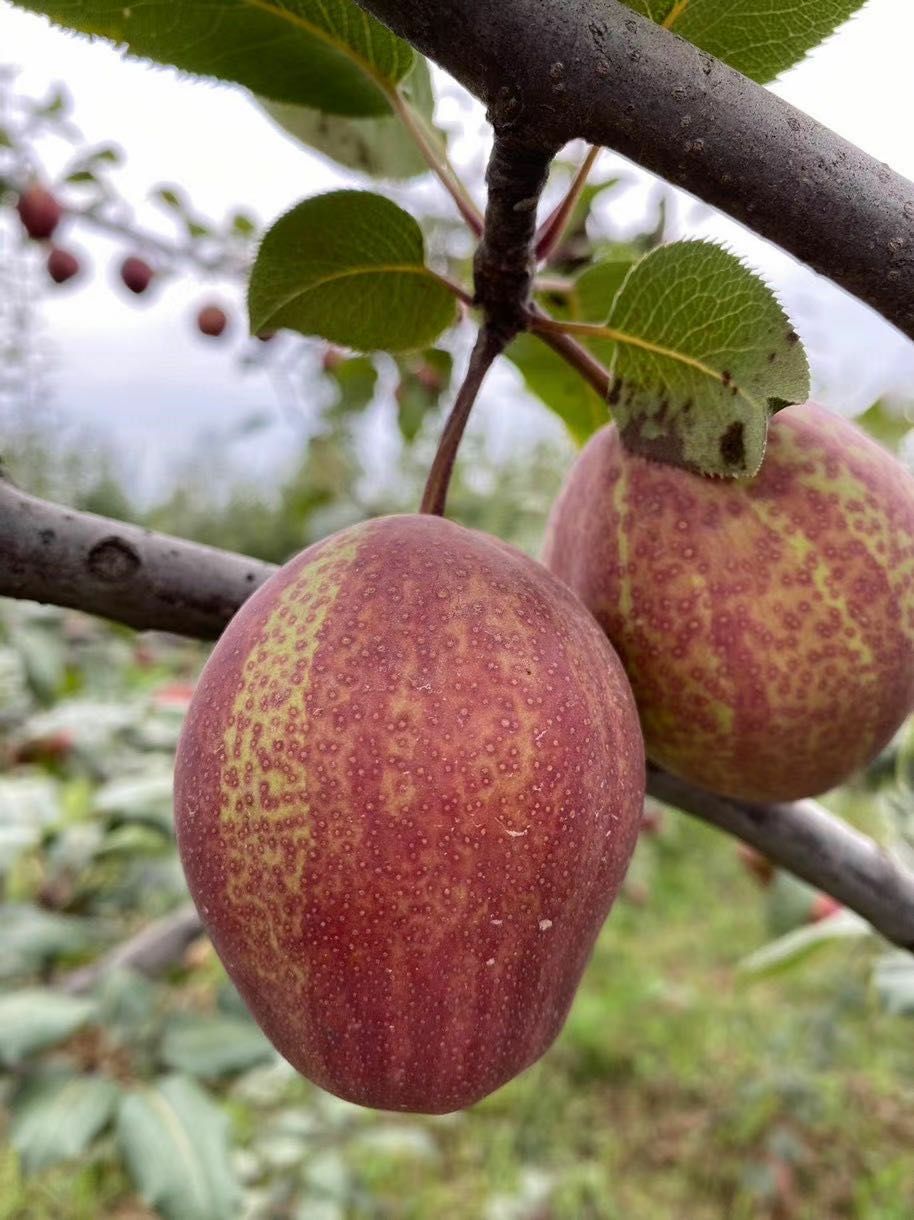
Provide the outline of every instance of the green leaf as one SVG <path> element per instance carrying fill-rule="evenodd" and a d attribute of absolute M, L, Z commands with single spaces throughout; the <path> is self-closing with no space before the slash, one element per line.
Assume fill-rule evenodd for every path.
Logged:
<path fill-rule="evenodd" d="M 91 942 L 92 924 L 87 920 L 46 911 L 34 905 L 0 905 L 0 927 L 3 931 L 0 941 L 0 979 L 37 969 L 57 957 L 77 953 L 85 949 Z"/>
<path fill-rule="evenodd" d="M 429 167 L 413 139 L 400 119 L 392 114 L 376 118 L 348 118 L 302 107 L 259 99 L 268 115 L 286 132 L 300 142 L 347 168 L 375 177 L 393 180 L 404 180 L 427 172 Z M 417 122 L 423 124 L 431 140 L 443 147 L 444 138 L 432 125 L 434 98 L 428 66 L 424 58 L 417 56 L 415 67 L 400 85 L 401 92 L 407 94 Z"/>
<path fill-rule="evenodd" d="M 455 299 L 446 285 L 425 266 L 423 236 L 414 219 L 386 198 L 367 192 L 339 191 L 306 200 L 280 219 L 263 239 L 249 284 L 249 308 L 252 334 L 287 327 L 361 350 L 406 351 L 430 344 L 454 319 Z"/>
<path fill-rule="evenodd" d="M 148 772 L 111 781 L 98 789 L 93 802 L 94 813 L 120 821 L 143 822 L 170 834 L 173 827 L 172 805 L 173 789 L 172 771 L 163 769 L 157 762 Z"/>
<path fill-rule="evenodd" d="M 16 1064 L 32 1053 L 63 1041 L 93 1017 L 95 1006 L 91 1001 L 80 999 L 48 989 L 27 988 L 0 997 L 0 1060 L 8 1065 Z"/>
<path fill-rule="evenodd" d="M 877 441 L 891 451 L 896 452 L 904 439 L 914 428 L 914 408 L 910 403 L 894 406 L 881 400 L 875 403 L 861 415 L 856 418 L 855 422 Z"/>
<path fill-rule="evenodd" d="M 869 936 L 872 932 L 870 925 L 856 914 L 848 910 L 843 910 L 828 918 L 811 925 L 797 929 L 764 946 L 744 959 L 739 965 L 742 973 L 756 977 L 765 977 L 785 971 L 803 962 L 815 953 L 838 942 Z"/>
<path fill-rule="evenodd" d="M 10 1134 L 10 1143 L 22 1157 L 27 1170 L 34 1172 L 61 1161 L 76 1159 L 83 1153 L 97 1134 L 111 1120 L 120 1091 L 113 1081 L 96 1075 L 78 1076 L 67 1071 L 51 1071 L 32 1077 L 12 1103 L 13 1118 Z"/>
<path fill-rule="evenodd" d="M 863 6 L 866 0 L 767 0 L 763 6 L 756 0 L 622 0 L 631 8 L 659 24 L 663 24 L 700 48 L 761 83 L 771 80 L 801 60 Z"/>
<path fill-rule="evenodd" d="M 810 390 L 806 356 L 787 318 L 770 289 L 730 252 L 704 241 L 687 241 L 664 246 L 646 256 L 632 268 L 612 306 L 608 325 L 617 338 L 610 403 L 627 447 L 633 452 L 710 475 L 749 477 L 757 472 L 764 455 L 769 415 L 783 406 L 805 400 Z"/>
<path fill-rule="evenodd" d="M 576 442 L 582 444 L 610 419 L 608 405 L 567 362 L 534 336 L 520 335 L 506 353 L 521 373 L 528 391 L 538 397 L 563 421 Z M 554 319 L 602 323 L 634 261 L 632 256 L 600 260 L 585 269 L 573 280 L 570 293 L 546 294 L 540 298 Z M 615 344 L 606 340 L 589 340 L 584 344 L 598 360 L 609 366 L 615 352 Z M 598 189 L 605 189 L 610 184 L 603 184 Z"/>
<path fill-rule="evenodd" d="M 236 1073 L 271 1059 L 275 1053 L 270 1043 L 252 1020 L 229 1016 L 206 1016 L 202 1017 L 180 1017 L 173 1019 L 166 1030 L 161 1047 L 161 1060 L 168 1066 L 202 1078 L 217 1078 Z"/>
<path fill-rule="evenodd" d="M 410 444 L 417 436 L 427 413 L 438 405 L 442 394 L 450 384 L 454 361 L 449 353 L 438 349 L 432 349 L 426 352 L 415 354 L 398 361 L 401 377 L 396 393 L 398 408 L 398 424 L 402 437 Z"/>
<path fill-rule="evenodd" d="M 363 411 L 373 398 L 377 382 L 377 372 L 373 360 L 369 357 L 362 356 L 348 359 L 341 358 L 340 363 L 325 370 L 333 383 L 336 393 L 336 400 L 328 413 L 335 417 L 339 417 Z"/>
<path fill-rule="evenodd" d="M 272 100 L 313 107 L 332 114 L 363 116 L 385 114 L 390 107 L 385 93 L 408 72 L 413 62 L 413 50 L 350 0 L 180 0 L 147 0 L 133 5 L 105 0 L 15 0 L 20 7 L 46 15 L 67 28 L 104 37 L 125 45 L 132 54 L 171 65 L 198 75 L 236 82 Z"/>
<path fill-rule="evenodd" d="M 914 1017 L 914 960 L 908 952 L 893 952 L 884 955 L 877 961 L 874 973 L 874 982 L 882 1003 L 886 1010 L 895 1015 Z"/>
<path fill-rule="evenodd" d="M 227 1117 L 216 1103 L 192 1081 L 177 1074 L 158 1080 L 153 1086 L 136 1090 L 123 1097 L 117 1119 L 118 1141 L 131 1175 L 143 1199 L 171 1220 L 231 1220 L 238 1215 L 238 1186 L 231 1166 Z"/>
<path fill-rule="evenodd" d="M 577 371 L 536 337 L 524 333 L 515 339 L 505 354 L 521 373 L 527 390 L 538 398 L 563 421 L 576 442 L 582 444 L 598 429 L 609 422 L 609 408 L 601 398 L 581 377 Z"/>

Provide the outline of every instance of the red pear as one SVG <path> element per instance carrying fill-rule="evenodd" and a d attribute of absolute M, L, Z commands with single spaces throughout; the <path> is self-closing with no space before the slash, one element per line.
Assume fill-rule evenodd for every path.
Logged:
<path fill-rule="evenodd" d="M 594 942 L 621 884 L 637 838 L 644 796 L 643 746 L 631 691 L 617 658 L 595 622 L 569 591 L 539 564 L 506 544 L 432 515 L 374 519 L 330 537 L 291 560 L 242 607 L 217 645 L 197 686 L 180 743 L 175 773 L 178 844 L 189 887 L 222 961 L 260 1025 L 287 1060 L 318 1085 L 348 1100 L 382 1109 L 436 1113 L 467 1107 L 539 1059 L 560 1030 Z"/>
<path fill-rule="evenodd" d="M 228 318 L 226 312 L 219 306 L 212 303 L 201 308 L 197 316 L 197 325 L 200 332 L 207 337 L 219 338 L 225 331 L 228 324 Z"/>
<path fill-rule="evenodd" d="M 60 285 L 65 283 L 77 276 L 81 270 L 79 260 L 71 251 L 57 247 L 53 247 L 49 254 L 47 262 L 48 273 L 53 282 Z"/>
<path fill-rule="evenodd" d="M 585 446 L 553 510 L 545 552 L 547 565 L 573 588 L 598 619 L 621 656 L 638 701 L 648 755 L 665 768 L 716 793 L 758 801 L 796 799 L 829 790 L 875 759 L 914 706 L 914 481 L 901 464 L 857 427 L 813 404 L 783 409 L 771 422 L 767 454 L 758 475 L 746 480 L 711 479 L 627 453 L 614 426 L 603 429 Z"/>
<path fill-rule="evenodd" d="M 37 240 L 43 240 L 51 237 L 59 225 L 62 215 L 62 210 L 56 198 L 45 188 L 37 184 L 29 187 L 20 195 L 17 204 L 17 211 L 24 229 L 30 238 Z"/>
<path fill-rule="evenodd" d="M 136 295 L 141 295 L 147 290 L 154 275 L 152 267 L 142 258 L 135 256 L 128 256 L 121 265 L 120 274 L 122 281 L 129 290 Z"/>

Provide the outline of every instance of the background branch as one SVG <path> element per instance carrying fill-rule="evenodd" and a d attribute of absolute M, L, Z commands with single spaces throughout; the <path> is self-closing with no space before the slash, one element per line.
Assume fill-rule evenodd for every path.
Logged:
<path fill-rule="evenodd" d="M 357 0 L 364 7 L 448 71 L 487 105 L 495 130 L 535 147 L 553 151 L 575 137 L 612 148 L 748 225 L 870 305 L 914 338 L 914 184 L 757 84 L 615 0 L 498 0 Z"/>
<path fill-rule="evenodd" d="M 74 512 L 28 496 L 0 480 L 0 595 L 28 598 L 86 610 L 129 625 L 161 628 L 206 640 L 218 634 L 242 603 L 274 569 L 270 566 L 235 554 L 195 545 L 90 514 Z M 774 862 L 827 893 L 868 920 L 887 940 L 914 953 L 914 878 L 877 844 L 813 802 L 758 806 L 713 796 L 652 767 L 647 778 L 651 795 L 681 809 L 758 848 Z M 125 576 L 107 582 L 94 571 L 90 556 L 111 539 L 112 569 L 118 568 L 121 543 L 138 557 Z M 176 926 L 193 939 L 189 911 L 183 921 L 175 914 Z M 40 537 L 42 529 L 54 532 L 47 542 Z M 127 963 L 144 970 L 141 957 Z"/>
<path fill-rule="evenodd" d="M 188 902 L 167 915 L 150 923 L 135 935 L 87 966 L 71 971 L 58 981 L 59 988 L 72 994 L 84 994 L 91 991 L 107 973 L 116 969 L 130 969 L 149 976 L 161 974 L 182 958 L 189 945 L 204 933 L 201 921 L 192 903 Z"/>

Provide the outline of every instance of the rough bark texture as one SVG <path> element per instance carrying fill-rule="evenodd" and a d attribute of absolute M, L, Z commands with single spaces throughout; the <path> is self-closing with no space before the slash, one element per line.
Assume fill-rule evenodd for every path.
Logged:
<path fill-rule="evenodd" d="M 757 84 L 614 0 L 449 0 L 357 0 L 360 4 L 448 71 L 487 105 L 495 130 L 532 149 L 552 150 L 577 137 L 614 149 L 738 219 L 875 308 L 908 335 L 914 337 L 914 184 Z"/>
<path fill-rule="evenodd" d="M 704 820 L 758 849 L 776 864 L 828 894 L 867 920 L 880 934 L 895 945 L 914 953 L 914 876 L 876 842 L 856 830 L 813 801 L 760 805 L 714 796 L 652 766 L 648 770 L 648 792 L 656 798 Z"/>
<path fill-rule="evenodd" d="M 87 513 L 79 513 L 28 495 L 0 476 L 0 595 L 75 608 L 141 629 L 158 629 L 205 639 L 215 639 L 243 601 L 273 572 L 272 565 Z"/>

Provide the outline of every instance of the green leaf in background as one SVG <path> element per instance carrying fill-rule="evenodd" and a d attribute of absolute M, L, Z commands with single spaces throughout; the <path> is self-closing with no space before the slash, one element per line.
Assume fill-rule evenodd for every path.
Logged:
<path fill-rule="evenodd" d="M 581 377 L 577 371 L 536 337 L 523 333 L 514 340 L 506 354 L 522 375 L 527 390 L 538 398 L 563 421 L 576 442 L 581 445 L 598 429 L 610 421 L 608 405 Z"/>
<path fill-rule="evenodd" d="M 455 318 L 455 300 L 449 288 L 425 264 L 422 232 L 411 216 L 387 199 L 369 192 L 338 191 L 308 199 L 281 218 L 266 235 L 258 253 L 249 288 L 249 309 L 252 334 L 285 327 L 361 350 L 410 351 L 431 343 Z"/>
<path fill-rule="evenodd" d="M 753 79 L 762 83 L 769 81 L 800 61 L 862 7 L 866 0 L 768 0 L 763 6 L 756 0 L 623 0 L 630 8 L 669 29 Z"/>
<path fill-rule="evenodd" d="M 43 14 L 69 29 L 100 36 L 125 45 L 132 54 L 174 66 L 198 75 L 236 82 L 272 100 L 313 107 L 331 114 L 362 116 L 385 114 L 390 108 L 386 93 L 408 72 L 413 62 L 413 50 L 350 0 L 169 0 L 147 0 L 134 4 L 114 3 L 110 0 L 14 0 L 20 7 Z"/>
<path fill-rule="evenodd" d="M 18 1063 L 33 1052 L 61 1042 L 90 1020 L 96 1009 L 92 1001 L 77 998 L 48 989 L 28 988 L 0 996 L 0 1060 L 8 1065 Z"/>
<path fill-rule="evenodd" d="M 902 442 L 914 427 L 914 409 L 910 403 L 902 403 L 894 405 L 881 400 L 875 403 L 854 421 L 881 444 L 893 452 L 897 452 Z"/>
<path fill-rule="evenodd" d="M 880 957 L 876 964 L 874 975 L 875 987 L 886 1010 L 893 1015 L 914 1016 L 914 960 L 909 953 L 892 951 Z"/>
<path fill-rule="evenodd" d="M 93 809 L 96 814 L 114 820 L 146 823 L 170 835 L 173 830 L 172 800 L 173 792 L 173 777 L 170 769 L 156 760 L 149 769 L 137 775 L 111 781 L 98 789 L 93 800 Z"/>
<path fill-rule="evenodd" d="M 25 1167 L 32 1172 L 64 1160 L 74 1160 L 83 1153 L 97 1134 L 111 1120 L 120 1091 L 113 1081 L 97 1075 L 76 1075 L 64 1070 L 39 1073 L 29 1080 L 13 1102 L 13 1120 L 10 1133 L 10 1143 L 22 1157 Z"/>
<path fill-rule="evenodd" d="M 869 924 L 850 910 L 842 910 L 833 915 L 808 926 L 797 928 L 746 957 L 740 964 L 741 972 L 756 978 L 769 976 L 788 970 L 805 962 L 813 953 L 849 939 L 859 939 L 872 935 L 872 929 Z"/>
<path fill-rule="evenodd" d="M 59 821 L 61 812 L 58 788 L 50 778 L 40 774 L 19 773 L 0 779 L 0 877 L 14 866 L 21 854 L 40 841 L 45 830 Z"/>
<path fill-rule="evenodd" d="M 582 444 L 610 419 L 609 406 L 570 365 L 539 339 L 531 335 L 519 335 L 506 353 L 520 371 L 528 391 L 538 397 L 563 421 L 576 442 Z M 574 278 L 570 293 L 542 298 L 554 318 L 597 323 L 604 319 L 634 261 L 632 257 L 616 257 L 595 262 Z M 585 344 L 597 358 L 608 365 L 614 356 L 615 344 L 605 340 L 588 340 Z"/>
<path fill-rule="evenodd" d="M 252 1020 L 226 1015 L 214 1016 L 182 1016 L 173 1018 L 166 1029 L 160 1052 L 161 1061 L 169 1067 L 206 1079 L 214 1079 L 242 1071 L 271 1059 L 275 1053 L 270 1043 Z"/>
<path fill-rule="evenodd" d="M 81 952 L 92 943 L 93 921 L 48 911 L 34 905 L 18 904 L 0 904 L 0 926 L 2 933 L 0 940 L 0 978 L 8 978 L 18 974 L 38 969 L 58 957 Z"/>
<path fill-rule="evenodd" d="M 231 1163 L 228 1136 L 229 1119 L 219 1106 L 193 1081 L 175 1074 L 123 1096 L 117 1119 L 117 1139 L 139 1194 L 169 1220 L 233 1220 L 238 1214 L 238 1187 Z"/>
<path fill-rule="evenodd" d="M 411 443 L 418 434 L 427 413 L 437 407 L 442 395 L 449 387 L 453 369 L 453 360 L 449 352 L 438 349 L 431 349 L 425 352 L 414 354 L 399 360 L 400 381 L 396 391 L 398 427 L 406 443 Z"/>
<path fill-rule="evenodd" d="M 769 415 L 787 404 L 805 401 L 809 392 L 809 371 L 804 351 L 785 314 L 770 289 L 730 252 L 705 241 L 684 241 L 658 248 L 634 266 L 616 297 L 609 316 L 609 327 L 618 338 L 610 405 L 629 450 L 709 475 L 749 477 L 757 472 L 764 455 Z"/>
<path fill-rule="evenodd" d="M 300 142 L 347 168 L 381 179 L 405 180 L 427 172 L 429 167 L 414 139 L 398 116 L 391 114 L 375 118 L 351 118 L 323 113 L 319 110 L 270 101 L 261 97 L 260 102 L 269 116 L 286 132 Z M 435 100 L 427 61 L 418 55 L 414 68 L 398 87 L 414 113 L 415 121 L 422 124 L 430 139 L 443 147 L 444 137 L 431 125 Z"/>
<path fill-rule="evenodd" d="M 325 360 L 325 372 L 333 384 L 336 396 L 336 400 L 328 412 L 329 418 L 336 419 L 364 411 L 374 396 L 377 383 L 377 372 L 373 360 L 366 356 L 347 358 L 335 353 L 335 361 Z"/>

